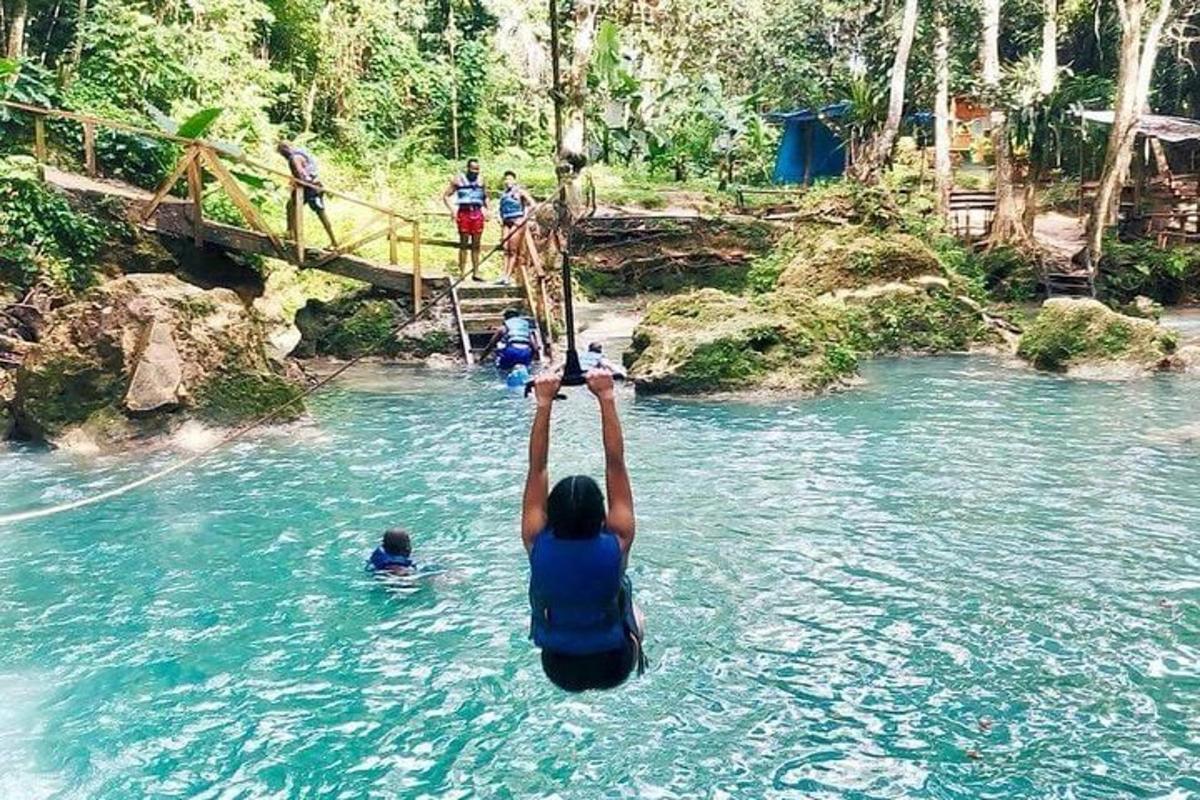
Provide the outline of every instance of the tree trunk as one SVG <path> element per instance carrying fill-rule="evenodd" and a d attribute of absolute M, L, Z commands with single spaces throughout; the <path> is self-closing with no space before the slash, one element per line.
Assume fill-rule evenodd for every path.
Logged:
<path fill-rule="evenodd" d="M 9 29 L 5 54 L 8 59 L 17 60 L 23 57 L 25 49 L 25 30 L 28 12 L 28 5 L 27 0 L 15 0 L 12 6 L 12 10 L 9 16 Z"/>
<path fill-rule="evenodd" d="M 906 0 L 898 45 L 893 64 L 890 81 L 888 114 L 883 127 L 862 150 L 861 157 L 856 163 L 855 174 L 858 179 L 866 183 L 875 183 L 880 179 L 883 166 L 889 159 L 899 131 L 904 106 L 907 76 L 907 66 L 915 34 L 918 11 L 918 0 Z"/>
<path fill-rule="evenodd" d="M 939 6 L 936 12 L 935 68 L 936 72 L 935 123 L 935 180 L 937 199 L 937 210 L 945 222 L 949 222 L 950 202 L 953 185 L 951 154 L 952 125 L 949 90 L 949 28 L 943 9 Z"/>
<path fill-rule="evenodd" d="M 85 41 L 84 35 L 88 9 L 88 0 L 78 0 L 77 11 L 75 21 L 74 39 L 70 59 L 67 65 L 67 74 L 74 74 L 81 62 Z"/>
<path fill-rule="evenodd" d="M 449 4 L 447 25 L 445 33 L 447 40 L 450 68 L 450 110 L 451 120 L 452 154 L 456 162 L 460 157 L 460 149 L 458 107 L 458 67 L 456 59 L 456 44 L 458 32 L 456 26 L 453 0 Z"/>
<path fill-rule="evenodd" d="M 1086 231 L 1086 262 L 1094 272 L 1102 255 L 1104 230 L 1115 221 L 1122 187 L 1128 174 L 1140 111 L 1147 106 L 1150 82 L 1162 34 L 1171 10 L 1170 0 L 1159 0 L 1158 8 L 1143 37 L 1143 22 L 1149 9 L 1147 0 L 1116 0 L 1122 32 L 1118 62 L 1117 91 L 1114 106 L 1114 119 L 1110 130 L 1104 162 Z"/>
<path fill-rule="evenodd" d="M 1058 68 L 1057 59 L 1057 0 L 1043 0 L 1043 10 L 1042 49 L 1040 62 L 1039 79 L 1039 90 L 1044 97 L 1053 93 L 1056 85 Z"/>
<path fill-rule="evenodd" d="M 994 162 L 995 211 L 988 243 L 989 247 L 1026 242 L 1027 238 L 1014 187 L 1014 172 L 1006 113 L 1002 110 L 994 109 L 991 113 L 991 138 Z M 982 78 L 990 99 L 994 103 L 1000 79 L 999 38 L 1001 0 L 984 0 L 982 25 L 983 35 L 981 45 Z"/>
<path fill-rule="evenodd" d="M 565 115 L 561 158 L 580 159 L 586 154 L 586 138 L 585 121 L 587 76 L 595 41 L 598 7 L 598 0 L 574 0 L 572 43 L 569 65 L 565 75 L 563 89 L 565 104 Z"/>

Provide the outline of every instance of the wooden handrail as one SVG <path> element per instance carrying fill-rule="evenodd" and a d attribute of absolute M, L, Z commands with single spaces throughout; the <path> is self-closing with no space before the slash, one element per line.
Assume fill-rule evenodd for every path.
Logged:
<path fill-rule="evenodd" d="M 201 145 L 217 153 L 220 157 L 263 172 L 273 177 L 281 179 L 291 185 L 296 185 L 320 191 L 325 194 L 412 223 L 413 219 L 390 208 L 378 205 L 349 194 L 317 184 L 297 179 L 289 172 L 282 171 L 224 149 L 220 144 L 204 139 L 191 139 L 130 124 L 79 113 L 30 105 L 14 101 L 0 101 L 4 106 L 37 116 L 66 119 L 86 125 L 96 126 L 159 139 L 186 146 Z"/>

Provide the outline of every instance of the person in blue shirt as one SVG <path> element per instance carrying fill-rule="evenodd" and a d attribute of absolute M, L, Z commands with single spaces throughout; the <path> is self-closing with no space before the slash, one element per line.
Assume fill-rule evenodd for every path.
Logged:
<path fill-rule="evenodd" d="M 309 151 L 285 141 L 280 141 L 277 145 L 277 152 L 287 160 L 290 172 L 298 180 L 318 187 L 322 184 L 319 179 L 318 166 L 316 159 Z M 324 193 L 314 186 L 303 186 L 304 202 L 316 213 L 322 224 L 333 247 L 337 247 L 337 241 L 325 208 Z M 295 231 L 291 230 L 295 211 L 295 193 L 289 195 L 287 206 L 287 217 L 290 234 L 295 237 Z"/>
<path fill-rule="evenodd" d="M 550 490 L 548 459 L 551 408 L 560 389 L 561 377 L 548 372 L 535 379 L 536 410 L 530 438 L 528 472 L 524 491 L 521 534 L 530 562 L 531 637 L 540 651 L 544 674 L 558 687 L 570 692 L 617 687 L 636 669 L 640 675 L 647 666 L 643 650 L 644 621 L 633 603 L 632 588 L 626 569 L 636 530 L 632 492 L 624 457 L 623 437 L 617 412 L 613 376 L 607 370 L 591 370 L 585 381 L 599 403 L 606 470 L 607 506 L 603 492 L 591 477 L 579 475 L 563 478 Z"/>
<path fill-rule="evenodd" d="M 381 544 L 372 553 L 368 561 L 367 569 L 374 572 L 403 575 L 410 575 L 416 572 L 416 565 L 411 558 L 412 545 L 409 533 L 402 528 L 396 527 L 388 530 L 384 533 Z"/>
<path fill-rule="evenodd" d="M 540 344 L 534 322 L 514 307 L 504 311 L 504 322 L 495 332 L 480 357 L 485 357 L 499 344 L 495 359 L 496 366 L 501 370 L 507 371 L 519 364 L 529 368 L 535 358 L 540 358 Z"/>
<path fill-rule="evenodd" d="M 518 183 L 515 171 L 510 170 L 505 172 L 503 177 L 504 187 L 499 199 L 499 212 L 502 228 L 501 234 L 504 245 L 504 264 L 503 271 L 498 283 L 508 285 L 513 278 L 528 227 L 517 230 L 517 226 L 524 222 L 529 208 L 534 205 L 533 199 Z"/>

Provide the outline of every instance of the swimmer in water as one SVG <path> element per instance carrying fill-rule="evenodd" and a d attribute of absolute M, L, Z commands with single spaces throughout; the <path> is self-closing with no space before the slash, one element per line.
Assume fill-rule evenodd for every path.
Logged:
<path fill-rule="evenodd" d="M 599 402 L 606 467 L 607 507 L 604 494 L 593 478 L 578 475 L 562 479 L 549 490 L 548 459 L 551 408 L 561 386 L 561 376 L 546 373 L 535 379 L 536 411 L 530 438 L 529 467 L 523 501 L 522 538 L 530 560 L 531 636 L 541 651 L 542 670 L 555 685 L 570 692 L 617 687 L 636 669 L 640 675 L 647 665 L 642 648 L 644 623 L 634 604 L 626 566 L 636 531 L 631 487 L 625 464 L 623 438 L 616 405 L 613 375 L 606 370 L 591 370 L 586 377 L 587 386 Z"/>
<path fill-rule="evenodd" d="M 407 531 L 398 527 L 394 527 L 385 532 L 380 546 L 375 549 L 368 560 L 367 569 L 372 572 L 399 575 L 410 575 L 416 572 L 416 565 L 411 558 L 411 538 Z"/>

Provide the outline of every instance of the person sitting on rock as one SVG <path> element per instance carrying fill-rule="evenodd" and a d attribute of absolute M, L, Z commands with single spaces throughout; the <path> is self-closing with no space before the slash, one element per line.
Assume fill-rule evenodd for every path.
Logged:
<path fill-rule="evenodd" d="M 592 477 L 577 475 L 561 479 L 550 491 L 548 468 L 551 408 L 561 386 L 561 376 L 547 372 L 535 379 L 536 412 L 531 431 L 528 472 L 524 492 L 521 533 L 530 563 L 531 638 L 540 649 L 543 671 L 556 686 L 570 692 L 617 687 L 636 669 L 640 675 L 647 665 L 643 650 L 644 622 L 634 603 L 626 566 L 635 535 L 635 521 L 631 486 L 625 463 L 623 437 L 617 412 L 613 378 L 606 370 L 593 370 L 586 375 L 586 384 L 599 402 L 606 468 L 607 508 L 604 494 Z"/>
<path fill-rule="evenodd" d="M 412 547 L 410 534 L 401 527 L 395 527 L 385 531 L 381 544 L 372 553 L 368 561 L 367 569 L 372 572 L 404 575 L 412 575 L 416 570 L 416 564 L 411 558 Z"/>
<path fill-rule="evenodd" d="M 517 365 L 529 367 L 535 358 L 540 358 L 540 346 L 534 322 L 514 307 L 504 311 L 504 322 L 496 331 L 481 355 L 482 359 L 499 344 L 501 348 L 496 351 L 496 366 L 505 372 Z"/>

